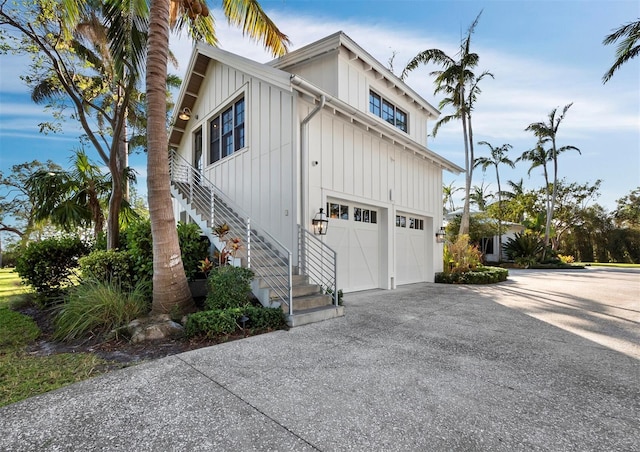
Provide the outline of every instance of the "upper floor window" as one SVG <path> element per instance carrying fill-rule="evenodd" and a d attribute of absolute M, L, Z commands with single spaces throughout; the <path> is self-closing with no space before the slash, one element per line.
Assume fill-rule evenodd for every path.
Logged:
<path fill-rule="evenodd" d="M 245 102 L 243 97 L 232 104 L 219 115 L 213 118 L 209 124 L 210 130 L 209 163 L 213 163 L 239 150 L 245 146 Z"/>
<path fill-rule="evenodd" d="M 369 100 L 370 112 L 386 121 L 392 125 L 405 132 L 407 132 L 407 113 L 398 108 L 393 104 L 371 90 Z"/>

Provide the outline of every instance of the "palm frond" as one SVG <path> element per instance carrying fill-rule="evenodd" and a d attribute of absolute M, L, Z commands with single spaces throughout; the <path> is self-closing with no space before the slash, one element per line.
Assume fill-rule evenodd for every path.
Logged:
<path fill-rule="evenodd" d="M 276 25 L 267 15 L 256 0 L 223 0 L 223 11 L 230 24 L 240 27 L 243 31 L 243 34 L 247 35 L 252 39 L 259 42 L 275 56 L 281 56 L 287 53 L 290 42 L 288 37 L 278 29 Z"/>

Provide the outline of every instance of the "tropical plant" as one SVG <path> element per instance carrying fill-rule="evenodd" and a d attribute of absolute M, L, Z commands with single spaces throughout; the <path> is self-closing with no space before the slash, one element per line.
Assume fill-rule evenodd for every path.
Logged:
<path fill-rule="evenodd" d="M 35 173 L 26 183 L 26 187 L 35 203 L 35 209 L 34 220 L 41 222 L 47 220 L 67 232 L 71 232 L 78 228 L 94 227 L 94 239 L 102 232 L 105 218 L 102 207 L 103 202 L 108 195 L 111 184 L 103 174 L 99 166 L 90 161 L 86 153 L 82 150 L 77 150 L 71 158 L 72 168 L 68 171 L 59 171 L 41 170 Z"/>
<path fill-rule="evenodd" d="M 473 73 L 473 69 L 479 64 L 479 55 L 471 51 L 471 37 L 480 19 L 481 12 L 468 29 L 466 35 L 461 41 L 459 51 L 454 58 L 439 49 L 429 49 L 419 53 L 407 64 L 401 75 L 401 79 L 405 79 L 409 72 L 422 65 L 433 63 L 442 66 L 443 70 L 430 72 L 430 76 L 435 76 L 436 87 L 433 94 L 445 93 L 445 98 L 438 104 L 441 109 L 447 106 L 452 106 L 455 110 L 453 114 L 445 116 L 436 123 L 431 134 L 435 137 L 440 127 L 453 120 L 460 119 L 462 123 L 465 152 L 465 198 L 459 234 L 468 234 L 469 226 L 470 208 L 469 204 L 471 191 L 474 157 L 474 144 L 472 122 L 472 113 L 477 97 L 480 92 L 479 83 L 483 78 L 488 76 L 493 78 L 493 74 L 487 71 L 478 76 Z"/>
<path fill-rule="evenodd" d="M 640 19 L 621 26 L 605 37 L 602 44 L 607 45 L 613 44 L 621 40 L 616 49 L 616 59 L 611 67 L 604 75 L 602 79 L 603 84 L 609 81 L 617 70 L 623 65 L 640 54 Z"/>
<path fill-rule="evenodd" d="M 528 267 L 538 262 L 542 259 L 544 250 L 544 245 L 539 236 L 535 234 L 527 233 L 516 233 L 513 238 L 508 238 L 504 246 L 504 251 L 508 258 L 523 266 Z"/>
<path fill-rule="evenodd" d="M 572 103 L 570 103 L 563 108 L 562 113 L 558 115 L 557 108 L 555 108 L 549 113 L 547 122 L 542 122 L 532 123 L 524 130 L 533 132 L 538 139 L 540 145 L 548 142 L 551 146 L 547 154 L 547 160 L 553 163 L 553 179 L 550 200 L 548 196 L 544 243 L 546 248 L 549 246 L 551 225 L 553 217 L 557 194 L 558 176 L 558 155 L 569 150 L 574 150 L 581 154 L 580 150 L 576 146 L 567 145 L 560 147 L 557 146 L 557 135 L 559 127 Z M 547 182 L 547 194 L 548 192 L 548 179 Z M 546 164 L 545 167 L 545 176 L 546 174 Z"/>
<path fill-rule="evenodd" d="M 465 234 L 459 235 L 456 240 L 446 244 L 444 268 L 451 272 L 456 273 L 468 272 L 480 265 L 481 261 L 481 253 L 477 246 L 475 246 L 469 243 L 469 236 Z"/>
<path fill-rule="evenodd" d="M 443 185 L 443 209 L 445 214 L 447 213 L 454 212 L 456 209 L 454 198 L 455 193 L 464 189 L 461 187 L 454 187 L 454 182 L 452 182 L 447 185 Z"/>
<path fill-rule="evenodd" d="M 90 334 L 97 335 L 105 334 L 127 324 L 137 317 L 145 314 L 149 311 L 148 288 L 148 282 L 139 282 L 132 290 L 124 288 L 115 280 L 109 281 L 86 280 L 71 289 L 66 301 L 60 308 L 55 319 L 55 331 L 54 335 L 57 339 L 68 341 Z"/>
<path fill-rule="evenodd" d="M 502 192 L 499 174 L 499 165 L 503 164 L 513 168 L 515 167 L 514 162 L 508 158 L 507 153 L 513 147 L 509 144 L 504 144 L 498 148 L 485 141 L 481 141 L 477 144 L 489 146 L 490 152 L 490 157 L 480 157 L 475 160 L 474 167 L 481 166 L 484 173 L 489 166 L 492 166 L 495 168 L 498 192 L 497 191 L 498 203 L 498 249 L 502 250 L 502 223 L 503 219 L 502 200 Z"/>

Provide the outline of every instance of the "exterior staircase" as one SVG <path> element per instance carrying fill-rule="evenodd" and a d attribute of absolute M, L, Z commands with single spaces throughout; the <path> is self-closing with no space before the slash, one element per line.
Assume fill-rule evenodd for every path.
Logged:
<path fill-rule="evenodd" d="M 252 282 L 252 292 L 264 307 L 281 307 L 285 313 L 288 325 L 292 327 L 343 316 L 344 308 L 338 304 L 336 281 L 336 265 L 335 252 L 304 228 L 298 227 L 298 266 L 292 265 L 292 253 L 276 239 L 263 229 L 246 213 L 183 158 L 171 150 L 171 191 L 173 196 L 190 217 L 199 227 L 218 251 L 222 250 L 226 244 L 213 232 L 216 226 L 226 223 L 229 227 L 228 237 L 241 238 L 242 246 L 230 264 L 251 269 L 256 277 Z"/>

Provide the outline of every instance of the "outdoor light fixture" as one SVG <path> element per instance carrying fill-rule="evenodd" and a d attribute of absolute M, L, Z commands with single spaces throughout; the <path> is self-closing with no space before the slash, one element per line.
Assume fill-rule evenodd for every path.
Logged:
<path fill-rule="evenodd" d="M 178 116 L 181 120 L 187 121 L 190 119 L 191 115 L 191 111 L 188 107 L 184 107 L 181 111 Z"/>
<path fill-rule="evenodd" d="M 440 227 L 439 231 L 435 233 L 436 241 L 437 243 L 441 243 L 445 242 L 446 231 L 444 226 Z"/>
<path fill-rule="evenodd" d="M 313 230 L 315 235 L 326 235 L 328 226 L 328 221 L 326 216 L 323 211 L 323 208 L 320 208 L 318 213 L 315 216 L 312 221 Z"/>

